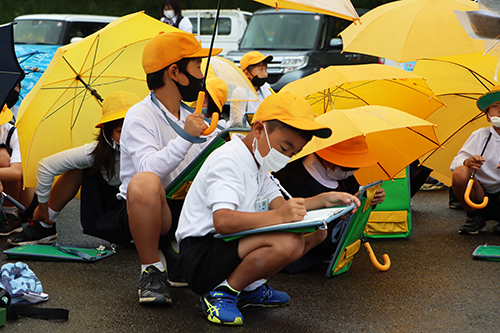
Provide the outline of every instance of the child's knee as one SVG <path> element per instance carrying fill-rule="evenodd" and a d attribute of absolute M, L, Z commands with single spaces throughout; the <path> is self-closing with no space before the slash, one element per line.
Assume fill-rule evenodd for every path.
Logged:
<path fill-rule="evenodd" d="M 4 147 L 0 147 L 0 168 L 7 167 L 11 166 L 10 165 L 10 156 L 6 148 Z"/>
<path fill-rule="evenodd" d="M 452 178 L 452 184 L 455 185 L 464 185 L 469 179 L 472 172 L 471 171 L 468 167 L 464 166 L 460 166 L 454 170 Z"/>
<path fill-rule="evenodd" d="M 301 234 L 291 233 L 285 233 L 280 240 L 276 243 L 275 248 L 279 253 L 282 258 L 286 260 L 286 259 L 294 261 L 299 259 L 303 254 L 304 249 L 305 245 L 305 238 Z"/>
<path fill-rule="evenodd" d="M 163 186 L 162 186 L 160 178 L 155 174 L 150 172 L 140 172 L 133 176 L 130 181 L 127 188 L 127 200 L 141 200 L 143 199 L 147 201 L 150 197 L 158 195 L 160 193 L 164 194 Z"/>

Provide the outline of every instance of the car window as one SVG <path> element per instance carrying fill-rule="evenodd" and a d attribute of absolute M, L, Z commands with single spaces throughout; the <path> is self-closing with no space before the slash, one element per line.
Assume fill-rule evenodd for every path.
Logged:
<path fill-rule="evenodd" d="M 50 20 L 19 20 L 14 26 L 14 43 L 21 44 L 37 44 L 60 45 L 60 37 L 63 30 L 64 24 L 62 21 Z"/>
<path fill-rule="evenodd" d="M 240 45 L 240 49 L 255 49 L 306 50 L 313 49 L 317 40 L 318 30 L 321 19 L 321 15 L 297 14 L 266 14 L 264 15 L 254 15 L 244 35 Z"/>
<path fill-rule="evenodd" d="M 212 35 L 215 22 L 215 18 L 208 18 L 200 17 L 201 25 L 201 35 Z M 218 32 L 217 30 L 218 35 L 230 35 L 231 31 L 231 18 L 223 18 L 219 17 L 218 28 Z M 189 17 L 190 20 L 193 26 L 193 33 L 198 35 L 198 21 L 197 17 Z"/>
<path fill-rule="evenodd" d="M 69 29 L 67 37 L 66 36 L 67 40 L 64 40 L 63 43 L 66 44 L 70 43 L 71 39 L 75 37 L 79 37 L 83 38 L 88 36 L 101 29 L 107 25 L 107 23 L 93 22 L 69 22 Z"/>

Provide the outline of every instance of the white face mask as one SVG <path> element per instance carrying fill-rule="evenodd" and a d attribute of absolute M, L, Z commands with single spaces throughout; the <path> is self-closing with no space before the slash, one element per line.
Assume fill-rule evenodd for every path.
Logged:
<path fill-rule="evenodd" d="M 164 16 L 168 19 L 172 19 L 175 17 L 175 13 L 174 10 L 164 10 L 163 12 Z"/>
<path fill-rule="evenodd" d="M 269 149 L 270 149 L 269 153 L 264 157 L 259 153 L 257 145 L 257 140 L 255 137 L 252 145 L 253 147 L 253 151 L 255 158 L 259 164 L 262 172 L 276 172 L 280 170 L 285 167 L 291 158 L 281 153 L 275 149 L 271 147 L 268 136 L 266 126 L 264 123 L 264 129 Z"/>
<path fill-rule="evenodd" d="M 337 166 L 332 170 L 332 169 L 328 167 L 327 169 L 327 173 L 328 177 L 334 180 L 343 180 L 353 175 L 356 170 L 345 171 L 341 168 Z"/>
<path fill-rule="evenodd" d="M 492 117 L 490 117 L 491 122 L 494 127 L 500 128 L 500 117 L 494 116 Z"/>

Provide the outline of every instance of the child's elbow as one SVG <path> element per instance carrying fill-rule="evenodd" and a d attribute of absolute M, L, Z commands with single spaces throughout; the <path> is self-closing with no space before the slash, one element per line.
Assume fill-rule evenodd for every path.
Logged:
<path fill-rule="evenodd" d="M 231 210 L 223 209 L 222 210 L 218 210 L 213 213 L 213 219 L 214 227 L 217 233 L 222 234 L 226 234 L 231 233 L 230 228 L 230 218 L 228 218 L 228 213 Z"/>

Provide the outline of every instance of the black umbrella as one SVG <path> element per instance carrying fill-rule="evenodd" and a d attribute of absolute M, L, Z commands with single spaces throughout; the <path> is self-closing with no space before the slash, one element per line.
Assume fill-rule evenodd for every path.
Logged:
<path fill-rule="evenodd" d="M 0 25 L 0 96 L 0 110 L 4 105 L 8 94 L 20 80 L 23 72 L 19 64 L 14 50 L 13 35 L 13 25 L 16 23 L 7 23 L 9 24 Z"/>

